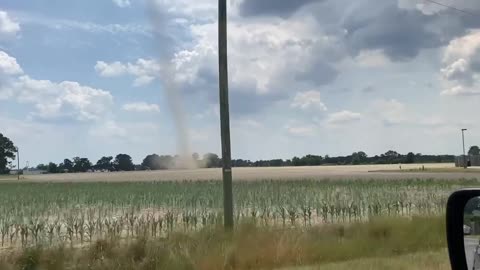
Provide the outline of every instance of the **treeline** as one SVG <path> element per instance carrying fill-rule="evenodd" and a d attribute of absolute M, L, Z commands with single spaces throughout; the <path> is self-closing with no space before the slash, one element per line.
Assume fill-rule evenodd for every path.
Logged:
<path fill-rule="evenodd" d="M 405 155 L 403 155 L 395 151 L 391 150 L 383 154 L 369 157 L 365 152 L 361 151 L 352 153 L 351 155 L 345 156 L 331 157 L 327 155 L 323 156 L 317 155 L 308 155 L 301 157 L 295 157 L 286 160 L 280 159 L 264 160 L 254 161 L 238 159 L 236 160 L 232 160 L 232 166 L 237 167 L 270 167 L 293 166 L 308 166 L 331 165 L 353 165 L 376 164 L 395 164 L 402 163 L 406 164 L 417 163 L 450 163 L 455 161 L 455 155 L 423 155 L 419 153 L 415 154 L 411 152 Z"/>
<path fill-rule="evenodd" d="M 36 166 L 36 169 L 45 171 L 49 173 L 81 172 L 104 171 L 122 171 L 145 170 L 159 170 L 189 168 L 206 168 L 221 167 L 222 165 L 221 159 L 216 154 L 206 153 L 201 160 L 197 153 L 194 153 L 191 157 L 185 158 L 177 155 L 173 156 L 169 155 L 162 155 L 152 154 L 145 157 L 141 164 L 134 164 L 130 155 L 126 154 L 119 154 L 114 157 L 112 156 L 103 156 L 94 164 L 87 158 L 75 157 L 72 159 L 64 159 L 62 163 L 57 164 L 53 162 L 49 162 L 48 164 L 40 164 Z M 29 169 L 34 169 L 32 168 L 24 168 L 24 170 Z"/>
<path fill-rule="evenodd" d="M 61 163 L 58 164 L 51 162 L 47 164 L 38 164 L 37 169 L 46 171 L 50 173 L 77 172 L 102 171 L 122 171 L 145 170 L 163 170 L 177 168 L 189 168 L 193 167 L 204 168 L 215 168 L 223 166 L 222 161 L 218 154 L 208 153 L 201 158 L 196 152 L 191 157 L 185 158 L 178 156 L 152 154 L 145 157 L 141 164 L 134 165 L 131 157 L 127 154 L 119 154 L 115 157 L 109 156 L 105 156 L 101 158 L 94 164 L 87 158 L 74 157 L 72 160 L 66 159 Z M 323 156 L 317 155 L 306 155 L 302 157 L 294 157 L 291 159 L 278 159 L 253 161 L 240 159 L 236 159 L 232 160 L 232 167 L 271 167 L 294 166 L 344 165 L 378 164 L 441 163 L 447 163 L 454 162 L 454 155 L 429 155 L 415 154 L 411 152 L 405 155 L 399 153 L 391 150 L 381 155 L 369 156 L 363 151 L 355 152 L 350 155 L 346 156 L 331 157 L 327 155 Z"/>

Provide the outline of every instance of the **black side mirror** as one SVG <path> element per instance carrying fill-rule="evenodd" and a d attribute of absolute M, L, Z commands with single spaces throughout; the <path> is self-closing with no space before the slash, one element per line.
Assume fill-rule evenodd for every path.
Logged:
<path fill-rule="evenodd" d="M 447 203 L 446 218 L 446 223 L 448 248 L 451 265 L 453 270 L 480 270 L 480 189 L 464 189 L 455 192 L 450 196 Z"/>

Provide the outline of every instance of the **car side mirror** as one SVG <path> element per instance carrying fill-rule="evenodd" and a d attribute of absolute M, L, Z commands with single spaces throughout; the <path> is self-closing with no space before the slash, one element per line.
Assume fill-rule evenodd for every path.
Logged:
<path fill-rule="evenodd" d="M 446 217 L 446 224 L 448 249 L 452 270 L 480 270 L 480 189 L 462 189 L 451 194 L 447 202 Z"/>

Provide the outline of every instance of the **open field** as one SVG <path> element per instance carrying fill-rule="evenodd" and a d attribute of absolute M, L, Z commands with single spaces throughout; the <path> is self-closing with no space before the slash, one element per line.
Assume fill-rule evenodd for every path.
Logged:
<path fill-rule="evenodd" d="M 220 227 L 209 227 L 197 232 L 173 233 L 166 237 L 153 240 L 148 237 L 126 242 L 116 238 L 99 241 L 87 247 L 73 249 L 67 246 L 48 248 L 35 247 L 24 250 L 0 254 L 0 270 L 25 269 L 115 270 L 146 269 L 190 269 L 209 270 L 232 269 L 296 269 L 300 266 L 317 265 L 314 269 L 350 269 L 346 266 L 360 265 L 352 269 L 431 269 L 436 265 L 444 267 L 447 259 L 445 249 L 444 217 L 439 217 L 389 218 L 374 218 L 367 222 L 338 225 L 333 224 L 306 228 L 269 228 L 254 225 L 250 222 L 240 224 L 233 233 L 227 233 Z M 379 268 L 368 268 L 368 266 L 384 266 Z M 400 262 L 408 257 L 409 261 Z"/>
<path fill-rule="evenodd" d="M 234 180 L 269 180 L 282 179 L 286 180 L 293 179 L 313 179 L 317 180 L 324 179 L 405 179 L 405 173 L 408 172 L 408 178 L 431 179 L 459 179 L 463 178 L 474 179 L 480 179 L 480 170 L 470 168 L 466 170 L 454 168 L 454 164 L 442 164 L 402 164 L 402 171 L 398 170 L 400 165 L 369 165 L 347 166 L 322 166 L 300 167 L 266 167 L 244 168 L 234 168 L 233 171 Z M 101 181 L 112 182 L 135 181 L 170 181 L 193 180 L 217 180 L 221 179 L 221 169 L 215 168 L 210 169 L 180 170 L 148 171 L 122 172 L 94 173 L 78 173 L 56 174 L 34 175 L 24 175 L 23 181 L 40 182 L 97 182 Z M 423 166 L 428 170 L 426 171 L 413 171 Z"/>
<path fill-rule="evenodd" d="M 197 231 L 203 228 L 220 224 L 223 220 L 222 211 L 222 186 L 220 181 L 161 181 L 159 182 L 119 182 L 41 183 L 7 182 L 0 184 L 0 234 L 1 246 L 5 248 L 42 244 L 67 243 L 72 246 L 87 244 L 106 237 L 117 237 L 133 239 L 147 235 L 156 238 L 180 231 Z M 443 215 L 447 198 L 453 190 L 463 187 L 480 185 L 478 180 L 405 180 L 401 181 L 379 180 L 337 180 L 241 181 L 234 183 L 235 221 L 253 220 L 256 224 L 266 227 L 308 227 L 325 224 L 359 222 L 382 216 L 401 217 Z"/>
<path fill-rule="evenodd" d="M 400 259 L 409 257 L 414 261 L 409 266 L 430 267 L 425 258 L 431 258 L 445 247 L 443 215 L 448 194 L 459 188 L 480 186 L 480 180 L 471 172 L 458 178 L 444 179 L 450 173 L 437 173 L 439 177 L 431 177 L 431 173 L 418 173 L 429 177 L 418 177 L 413 173 L 369 173 L 380 166 L 340 166 L 334 167 L 258 168 L 235 168 L 234 196 L 236 228 L 233 235 L 222 233 L 222 185 L 218 175 L 209 180 L 204 177 L 220 174 L 217 169 L 116 173 L 91 173 L 25 176 L 21 181 L 0 180 L 0 269 L 53 269 L 268 269 L 304 266 L 327 267 L 324 269 L 346 269 L 357 263 L 365 269 L 376 266 L 386 269 L 414 269 L 403 264 Z M 438 257 L 434 257 L 441 268 L 446 263 Z"/>

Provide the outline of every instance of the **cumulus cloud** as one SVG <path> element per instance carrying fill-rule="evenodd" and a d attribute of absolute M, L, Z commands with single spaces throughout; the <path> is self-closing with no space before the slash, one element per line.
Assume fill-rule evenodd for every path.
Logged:
<path fill-rule="evenodd" d="M 160 110 L 159 106 L 156 104 L 149 104 L 145 102 L 135 102 L 133 103 L 128 103 L 123 105 L 123 110 L 133 112 L 159 112 Z"/>
<path fill-rule="evenodd" d="M 0 78 L 2 74 L 5 75 L 15 75 L 22 74 L 23 72 L 22 68 L 20 66 L 17 62 L 15 58 L 9 55 L 5 52 L 4 51 L 0 51 Z"/>
<path fill-rule="evenodd" d="M 338 125 L 345 124 L 357 121 L 361 119 L 362 115 L 359 113 L 352 112 L 347 110 L 343 110 L 345 111 L 336 112 L 336 113 L 329 114 L 326 123 L 332 125 Z"/>
<path fill-rule="evenodd" d="M 443 67 L 440 71 L 446 89 L 441 92 L 442 95 L 449 96 L 463 96 L 480 95 L 478 88 L 480 85 L 480 61 L 478 60 L 480 57 L 480 31 L 476 30 L 470 32 L 464 36 L 452 40 L 446 48 L 444 52 L 443 63 Z"/>
<path fill-rule="evenodd" d="M 127 7 L 131 5 L 130 0 L 112 0 L 114 4 L 118 6 L 119 7 L 123 8 Z"/>
<path fill-rule="evenodd" d="M 94 68 L 95 70 L 100 76 L 105 77 L 113 77 L 122 75 L 126 73 L 127 69 L 126 65 L 125 65 L 118 61 L 110 63 L 107 63 L 103 61 L 97 61 L 97 62 Z"/>
<path fill-rule="evenodd" d="M 102 117 L 109 111 L 109 107 L 113 104 L 113 98 L 110 92 L 103 90 L 81 85 L 77 82 L 69 81 L 65 81 L 57 83 L 49 80 L 39 80 L 33 79 L 26 75 L 23 75 L 13 82 L 12 87 L 13 91 L 19 102 L 33 104 L 36 111 L 31 115 L 46 119 L 58 119 L 65 118 L 83 121 L 96 120 Z"/>
<path fill-rule="evenodd" d="M 22 68 L 17 62 L 15 58 L 0 50 L 0 99 L 16 98 L 19 102 L 33 105 L 34 110 L 30 116 L 46 119 L 65 118 L 83 121 L 96 120 L 100 118 L 106 114 L 113 102 L 113 98 L 110 92 L 104 90 L 82 85 L 77 82 L 71 81 L 53 82 L 49 80 L 40 80 L 34 79 L 24 74 Z"/>
<path fill-rule="evenodd" d="M 315 20 L 311 18 L 300 18 L 287 21 L 282 19 L 260 20 L 244 20 L 236 18 L 230 23 L 229 46 L 229 62 L 234 63 L 229 69 L 232 113 L 252 113 L 263 109 L 279 100 L 286 99 L 291 95 L 291 89 L 309 86 L 314 87 L 330 83 L 336 78 L 338 71 L 333 63 L 342 57 L 339 41 L 333 36 L 329 36 L 318 29 Z M 218 99 L 216 91 L 211 90 L 218 88 L 217 37 L 217 23 L 194 24 L 189 28 L 193 38 L 192 46 L 176 53 L 172 61 L 175 65 L 175 82 L 188 92 L 204 92 L 213 103 Z"/>
<path fill-rule="evenodd" d="M 20 24 L 11 18 L 6 11 L 1 11 L 0 9 L 0 39 L 3 37 L 8 37 L 15 36 L 20 30 Z"/>
<path fill-rule="evenodd" d="M 135 77 L 133 84 L 133 86 L 139 87 L 150 84 L 156 78 L 160 75 L 160 64 L 156 60 L 152 59 L 147 59 L 139 58 L 136 62 L 132 63 L 122 63 L 118 61 L 113 62 L 109 63 L 102 61 L 97 61 L 97 62 L 94 68 L 99 75 L 103 77 L 116 77 L 121 76 L 127 74 Z"/>
<path fill-rule="evenodd" d="M 316 109 L 322 111 L 326 111 L 327 109 L 326 105 L 322 102 L 321 95 L 319 91 L 311 90 L 312 91 L 300 92 L 295 95 L 295 96 L 291 105 L 292 108 L 298 108 L 304 110 L 312 109 Z"/>

